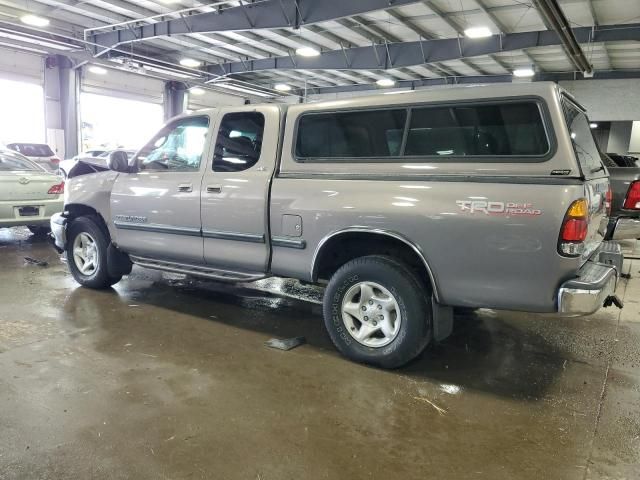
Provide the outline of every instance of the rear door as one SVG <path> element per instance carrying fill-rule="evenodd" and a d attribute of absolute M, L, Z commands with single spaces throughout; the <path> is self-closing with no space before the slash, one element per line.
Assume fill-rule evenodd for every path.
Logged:
<path fill-rule="evenodd" d="M 221 109 L 214 136 L 215 142 L 214 152 L 203 178 L 201 211 L 205 261 L 212 266 L 247 272 L 264 272 L 268 268 L 270 249 L 268 223 L 268 208 L 270 185 L 276 162 L 278 151 L 281 111 L 278 106 L 245 107 Z"/>
<path fill-rule="evenodd" d="M 589 120 L 584 110 L 566 97 L 563 100 L 563 109 L 575 155 L 585 181 L 585 195 L 589 204 L 589 228 L 587 238 L 585 242 L 586 248 L 583 258 L 587 258 L 601 243 L 606 233 L 608 218 L 606 202 L 606 195 L 609 188 L 609 181 L 608 174 L 601 160 L 598 148 L 592 133 Z"/>

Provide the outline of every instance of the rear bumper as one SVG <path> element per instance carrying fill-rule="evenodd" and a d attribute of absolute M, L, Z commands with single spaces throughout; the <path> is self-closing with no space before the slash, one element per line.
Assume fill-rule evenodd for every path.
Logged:
<path fill-rule="evenodd" d="M 640 239 L 640 219 L 632 218 L 617 218 L 612 228 L 612 232 L 611 237 L 614 240 Z"/>
<path fill-rule="evenodd" d="M 50 219 L 54 214 L 63 211 L 64 202 L 61 195 L 59 198 L 21 201 L 0 201 L 0 227 L 28 226 L 35 225 L 41 226 L 48 225 Z M 22 216 L 19 210 L 23 207 L 36 207 L 38 211 L 37 215 Z"/>
<path fill-rule="evenodd" d="M 67 218 L 60 213 L 56 213 L 51 217 L 50 224 L 54 248 L 60 253 L 64 251 L 66 247 L 66 228 Z"/>
<path fill-rule="evenodd" d="M 567 281 L 562 284 L 558 293 L 558 311 L 562 314 L 575 316 L 592 314 L 599 310 L 610 296 L 614 295 L 618 279 L 621 273 L 623 258 L 619 245 L 614 242 L 604 242 L 591 258 L 580 269 L 576 278 Z"/>

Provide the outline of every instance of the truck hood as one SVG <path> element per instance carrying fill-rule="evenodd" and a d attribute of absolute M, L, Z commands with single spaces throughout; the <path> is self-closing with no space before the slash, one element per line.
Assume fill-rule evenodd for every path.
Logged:
<path fill-rule="evenodd" d="M 97 159 L 94 161 L 87 159 L 82 159 L 77 161 L 75 165 L 71 167 L 67 175 L 67 178 L 73 178 L 82 175 L 106 171 L 110 171 L 108 167 L 100 162 L 101 159 Z"/>

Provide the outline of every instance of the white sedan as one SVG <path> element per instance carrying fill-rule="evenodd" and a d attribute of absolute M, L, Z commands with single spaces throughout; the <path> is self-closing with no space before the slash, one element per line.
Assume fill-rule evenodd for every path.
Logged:
<path fill-rule="evenodd" d="M 43 234 L 49 231 L 49 220 L 52 215 L 63 210 L 64 183 L 60 177 L 47 171 L 17 152 L 9 150 L 0 149 L 0 227 L 26 226 L 35 234 Z"/>

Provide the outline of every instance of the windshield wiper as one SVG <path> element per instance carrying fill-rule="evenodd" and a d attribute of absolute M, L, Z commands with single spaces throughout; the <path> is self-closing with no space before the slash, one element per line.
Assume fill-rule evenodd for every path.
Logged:
<path fill-rule="evenodd" d="M 590 171 L 592 174 L 601 171 L 605 170 L 605 167 L 602 165 L 598 166 L 600 167 L 592 168 Z"/>

